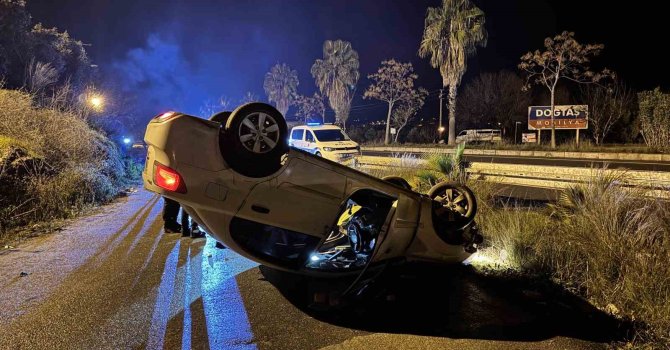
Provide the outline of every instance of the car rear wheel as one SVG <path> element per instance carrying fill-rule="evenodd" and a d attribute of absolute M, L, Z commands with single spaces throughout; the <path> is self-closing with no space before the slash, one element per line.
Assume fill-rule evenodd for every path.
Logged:
<path fill-rule="evenodd" d="M 239 107 L 227 118 L 222 139 L 221 150 L 225 159 L 232 169 L 243 175 L 251 177 L 262 177 L 270 175 L 280 169 L 282 155 L 288 151 L 287 136 L 287 126 L 283 116 L 272 106 L 262 103 L 250 103 Z"/>
<path fill-rule="evenodd" d="M 410 184 L 403 178 L 399 176 L 397 176 L 390 175 L 382 178 L 382 180 L 386 181 L 397 186 L 404 188 L 408 190 L 412 190 L 412 188 Z"/>
<path fill-rule="evenodd" d="M 434 202 L 434 221 L 437 225 L 435 230 L 442 231 L 446 230 L 451 231 L 456 231 L 461 230 L 468 226 L 474 220 L 477 209 L 477 205 L 474 193 L 466 186 L 455 182 L 445 181 L 435 185 L 429 190 L 428 195 Z"/>

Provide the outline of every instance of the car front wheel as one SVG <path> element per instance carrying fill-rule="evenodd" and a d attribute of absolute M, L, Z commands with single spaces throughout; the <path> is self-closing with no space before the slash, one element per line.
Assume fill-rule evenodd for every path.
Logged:
<path fill-rule="evenodd" d="M 437 184 L 429 190 L 428 195 L 433 201 L 434 222 L 438 231 L 458 231 L 463 229 L 469 225 L 474 220 L 477 209 L 477 205 L 474 193 L 466 186 L 455 182 L 445 181 Z"/>

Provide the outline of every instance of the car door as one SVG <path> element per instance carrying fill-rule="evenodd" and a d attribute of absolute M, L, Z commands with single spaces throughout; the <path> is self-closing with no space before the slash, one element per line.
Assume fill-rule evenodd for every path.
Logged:
<path fill-rule="evenodd" d="M 332 166 L 322 164 L 300 157 L 289 157 L 285 170 L 278 176 L 268 181 L 257 184 L 251 191 L 236 216 L 248 220 L 314 236 L 321 237 L 328 234 L 328 230 L 334 221 L 342 203 L 346 182 L 346 176 L 334 170 Z"/>
<path fill-rule="evenodd" d="M 305 141 L 304 139 L 305 145 L 305 150 L 311 153 L 316 153 L 317 149 L 316 139 L 312 131 L 310 130 L 305 130 Z"/>
<path fill-rule="evenodd" d="M 305 130 L 301 128 L 294 128 L 291 133 L 289 144 L 292 147 L 304 150 L 303 139 Z"/>

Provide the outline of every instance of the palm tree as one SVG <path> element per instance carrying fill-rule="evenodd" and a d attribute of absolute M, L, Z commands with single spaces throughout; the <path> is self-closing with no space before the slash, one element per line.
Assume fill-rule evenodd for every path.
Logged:
<path fill-rule="evenodd" d="M 291 69 L 287 64 L 277 64 L 271 68 L 270 72 L 266 73 L 263 87 L 268 97 L 269 101 L 274 103 L 278 111 L 285 116 L 289 108 L 294 102 L 294 98 L 299 83 L 296 71 Z"/>
<path fill-rule="evenodd" d="M 317 59 L 311 68 L 311 73 L 322 94 L 328 98 L 330 107 L 335 111 L 337 120 L 343 123 L 346 129 L 346 121 L 349 116 L 350 108 L 356 85 L 360 76 L 359 69 L 359 60 L 358 53 L 352 48 L 351 43 L 345 41 L 339 40 L 334 41 L 326 40 L 323 46 L 323 59 Z"/>
<path fill-rule="evenodd" d="M 448 142 L 452 146 L 455 142 L 455 118 L 457 89 L 467 68 L 467 58 L 476 52 L 478 46 L 485 47 L 487 40 L 487 33 L 484 27 L 485 19 L 483 11 L 467 0 L 442 0 L 442 7 L 428 8 L 425 20 L 425 27 L 419 50 L 419 55 L 424 58 L 430 55 L 430 63 L 432 67 L 439 69 L 443 80 L 443 87 L 448 88 L 449 125 Z"/>

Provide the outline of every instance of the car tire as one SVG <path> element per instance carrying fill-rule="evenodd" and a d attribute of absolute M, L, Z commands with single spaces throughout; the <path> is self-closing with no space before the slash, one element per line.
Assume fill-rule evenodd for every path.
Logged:
<path fill-rule="evenodd" d="M 221 151 L 225 160 L 233 170 L 247 177 L 263 177 L 271 175 L 281 168 L 281 158 L 288 150 L 288 134 L 286 122 L 282 114 L 273 107 L 267 104 L 255 102 L 243 105 L 234 110 L 227 119 L 221 139 Z"/>
<path fill-rule="evenodd" d="M 429 190 L 428 195 L 433 201 L 433 219 L 436 231 L 459 231 L 471 224 L 475 217 L 477 210 L 477 202 L 474 194 L 467 186 L 454 182 L 447 181 L 436 184 Z"/>
<path fill-rule="evenodd" d="M 227 121 L 232 113 L 231 111 L 222 111 L 215 114 L 210 117 L 209 118 L 210 121 L 214 121 L 219 123 L 223 126 L 225 126 Z"/>
<path fill-rule="evenodd" d="M 382 180 L 411 191 L 412 189 L 411 185 L 403 178 L 399 176 L 397 176 L 390 175 L 382 178 Z"/>
<path fill-rule="evenodd" d="M 320 157 L 322 157 L 322 154 L 321 153 L 317 151 L 315 154 L 315 156 Z"/>

